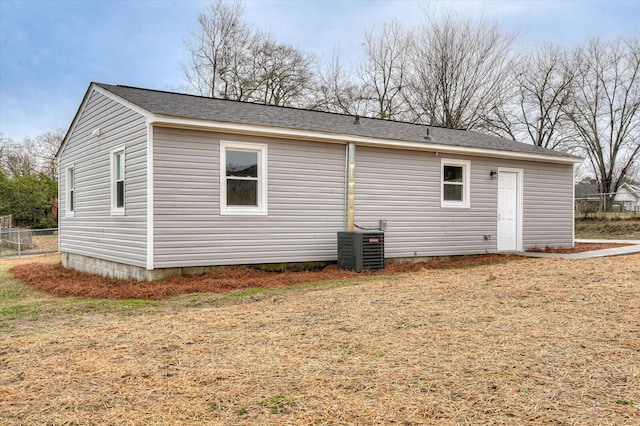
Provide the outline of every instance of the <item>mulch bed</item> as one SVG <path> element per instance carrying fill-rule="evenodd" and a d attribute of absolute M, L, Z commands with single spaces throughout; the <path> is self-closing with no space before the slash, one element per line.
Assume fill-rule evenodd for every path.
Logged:
<path fill-rule="evenodd" d="M 133 280 L 111 279 L 63 268 L 60 264 L 44 264 L 38 263 L 17 265 L 10 270 L 13 276 L 32 287 L 57 297 L 160 300 L 184 294 L 205 292 L 222 293 L 251 288 L 267 288 L 291 285 L 302 283 L 347 279 L 379 275 L 385 275 L 426 270 L 456 268 L 511 261 L 523 258 L 516 255 L 489 254 L 473 256 L 457 256 L 445 258 L 438 258 L 425 262 L 393 262 L 386 265 L 384 270 L 374 272 L 366 271 L 359 273 L 337 269 L 336 265 L 330 265 L 319 271 L 287 272 L 272 272 L 249 267 L 228 267 L 199 276 L 177 276 L 154 282 L 140 282 Z M 573 249 L 532 249 L 531 252 L 565 253 L 576 253 L 622 246 L 627 244 L 601 244 L 577 243 Z"/>
<path fill-rule="evenodd" d="M 448 258 L 439 258 L 426 262 L 415 262 L 389 263 L 384 270 L 374 272 L 366 271 L 359 273 L 337 269 L 336 265 L 330 265 L 319 271 L 287 272 L 270 272 L 249 267 L 228 267 L 199 276 L 175 276 L 159 281 L 152 282 L 106 278 L 63 268 L 60 263 L 54 264 L 29 263 L 15 266 L 9 271 L 15 278 L 34 288 L 58 297 L 159 300 L 185 294 L 202 292 L 221 293 L 250 288 L 266 288 L 291 285 L 302 283 L 356 278 L 379 275 L 385 275 L 418 271 L 426 269 L 438 269 L 455 268 L 497 263 L 522 259 L 515 255 L 488 254 L 475 256 L 459 256 Z"/>

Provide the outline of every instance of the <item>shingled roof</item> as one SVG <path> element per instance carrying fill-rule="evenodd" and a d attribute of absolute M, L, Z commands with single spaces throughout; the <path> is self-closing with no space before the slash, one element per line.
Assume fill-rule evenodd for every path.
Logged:
<path fill-rule="evenodd" d="M 401 141 L 511 152 L 525 154 L 532 154 L 577 160 L 581 158 L 544 148 L 477 132 L 378 119 L 360 118 L 360 125 L 354 124 L 354 116 L 341 114 L 220 99 L 125 86 L 94 83 L 92 84 L 114 94 L 157 116 L 274 127 L 288 129 Z M 424 140 L 429 128 L 431 141 Z"/>

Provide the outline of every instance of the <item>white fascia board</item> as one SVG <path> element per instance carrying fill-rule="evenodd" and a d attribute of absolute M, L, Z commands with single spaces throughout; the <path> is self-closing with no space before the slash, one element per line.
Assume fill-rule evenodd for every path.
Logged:
<path fill-rule="evenodd" d="M 188 119 L 160 116 L 154 116 L 150 123 L 158 126 L 216 131 L 235 134 L 262 136 L 342 144 L 353 143 L 362 146 L 369 146 L 435 152 L 449 154 L 467 155 L 498 158 L 566 164 L 576 164 L 583 163 L 581 159 L 497 150 L 446 145 L 429 142 L 416 142 L 340 134 L 325 133 L 321 132 L 234 123 L 192 119 Z"/>

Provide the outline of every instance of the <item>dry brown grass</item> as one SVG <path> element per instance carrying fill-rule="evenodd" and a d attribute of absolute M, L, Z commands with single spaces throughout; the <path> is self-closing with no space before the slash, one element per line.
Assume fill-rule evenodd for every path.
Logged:
<path fill-rule="evenodd" d="M 581 253 L 586 252 L 606 249 L 620 247 L 628 246 L 631 244 L 619 243 L 575 243 L 573 248 L 566 249 L 549 247 L 539 248 L 535 248 L 527 250 L 529 252 L 564 253 Z"/>
<path fill-rule="evenodd" d="M 0 418 L 3 424 L 226 425 L 475 424 L 640 425 L 640 255 L 623 257 L 582 260 L 533 259 L 468 269 L 422 271 L 340 287 L 280 294 L 227 306 L 162 314 L 156 313 L 106 319 L 98 318 L 62 326 L 47 333 L 28 332 L 0 335 Z"/>

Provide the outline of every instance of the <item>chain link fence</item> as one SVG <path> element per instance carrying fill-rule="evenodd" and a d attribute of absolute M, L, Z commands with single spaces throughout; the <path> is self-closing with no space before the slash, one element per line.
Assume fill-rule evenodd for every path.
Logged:
<path fill-rule="evenodd" d="M 603 193 L 599 194 L 592 194 L 580 196 L 576 196 L 575 201 L 575 208 L 577 216 L 586 218 L 590 216 L 606 216 L 609 214 L 631 216 L 640 216 L 640 200 L 635 198 L 626 193 Z"/>
<path fill-rule="evenodd" d="M 58 252 L 58 228 L 42 229 L 2 228 L 0 228 L 0 257 L 19 257 L 23 256 L 45 254 Z"/>

